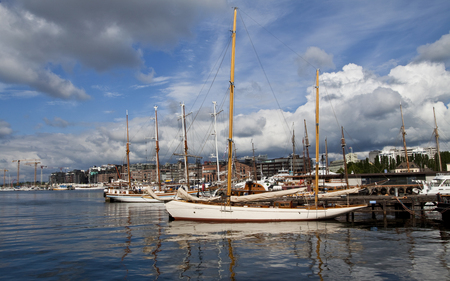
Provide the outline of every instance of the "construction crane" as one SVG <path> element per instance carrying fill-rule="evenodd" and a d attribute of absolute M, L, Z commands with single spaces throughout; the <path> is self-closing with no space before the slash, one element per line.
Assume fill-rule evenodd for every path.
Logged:
<path fill-rule="evenodd" d="M 20 169 L 20 161 L 40 161 L 40 159 L 21 159 L 17 160 L 12 160 L 12 162 L 16 162 L 18 163 L 17 176 L 17 183 L 15 184 L 19 185 L 19 181 Z"/>
<path fill-rule="evenodd" d="M 5 173 L 9 171 L 5 169 L 2 169 L 4 173 L 3 180 L 3 189 L 5 186 Z"/>
<path fill-rule="evenodd" d="M 34 186 L 36 186 L 36 179 L 37 165 L 41 163 L 40 161 L 36 161 L 32 162 L 26 162 L 25 165 L 30 165 L 30 166 L 34 165 L 35 168 L 34 173 Z"/>

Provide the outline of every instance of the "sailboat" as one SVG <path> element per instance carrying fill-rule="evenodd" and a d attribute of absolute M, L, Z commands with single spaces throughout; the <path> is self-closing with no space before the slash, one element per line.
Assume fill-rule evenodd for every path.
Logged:
<path fill-rule="evenodd" d="M 368 205 L 323 206 L 319 206 L 318 201 L 318 195 L 319 175 L 318 171 L 319 167 L 318 161 L 316 162 L 315 185 L 315 205 L 301 205 L 299 200 L 294 200 L 297 193 L 306 191 L 306 187 L 244 196 L 232 196 L 231 180 L 232 176 L 232 157 L 233 129 L 234 82 L 235 49 L 236 37 L 236 24 L 237 8 L 234 8 L 234 15 L 232 37 L 230 84 L 229 128 L 228 147 L 228 161 L 227 192 L 225 201 L 215 201 L 215 198 L 197 198 L 187 195 L 183 190 L 179 190 L 179 197 L 184 198 L 170 201 L 165 204 L 165 206 L 172 219 L 177 220 L 211 221 L 224 222 L 258 222 L 281 221 L 302 221 L 331 219 L 344 214 L 366 207 Z M 316 159 L 319 159 L 319 70 L 317 70 L 316 77 Z"/>
<path fill-rule="evenodd" d="M 126 111 L 126 122 L 127 142 L 126 146 L 127 164 L 127 172 L 128 180 L 126 181 L 119 179 L 115 184 L 111 184 L 108 188 L 105 188 L 105 192 L 104 196 L 106 201 L 111 203 L 116 202 L 124 202 L 128 203 L 141 202 L 142 194 L 138 192 L 132 188 L 131 180 L 131 176 L 129 155 L 130 151 L 129 144 L 128 116 L 128 111 Z M 123 189 L 122 187 L 122 182 L 128 186 Z"/>

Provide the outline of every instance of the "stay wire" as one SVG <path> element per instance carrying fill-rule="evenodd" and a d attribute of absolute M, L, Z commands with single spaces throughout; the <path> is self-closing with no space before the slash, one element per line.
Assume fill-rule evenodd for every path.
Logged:
<path fill-rule="evenodd" d="M 240 11 L 246 15 L 253 21 L 269 34 L 277 40 L 282 44 L 288 49 L 298 56 L 300 58 L 309 65 L 315 69 L 317 69 L 318 68 L 304 58 L 294 50 L 290 47 L 287 45 L 277 37 L 268 30 L 258 22 L 251 17 L 251 16 L 246 13 L 241 9 L 238 11 Z"/>
<path fill-rule="evenodd" d="M 254 45 L 247 28 L 243 19 L 240 13 L 239 12 L 240 17 L 248 37 L 251 45 L 257 58 L 259 64 L 266 80 L 268 84 L 272 94 L 276 102 L 281 113 L 282 119 L 284 120 L 289 133 L 289 125 L 288 125 L 282 109 L 276 96 L 272 86 L 269 80 L 265 70 L 263 66 L 259 56 Z M 290 133 L 289 134 L 292 138 L 292 134 Z"/>
<path fill-rule="evenodd" d="M 226 55 L 227 51 L 228 50 L 231 43 L 231 37 L 230 37 L 226 46 L 219 57 L 219 58 L 216 62 L 208 75 L 207 79 L 205 79 L 205 81 L 202 86 L 202 88 L 196 98 L 191 108 L 191 110 L 194 106 L 205 86 L 212 72 L 216 67 L 219 62 L 219 67 L 217 67 L 217 70 L 215 75 L 211 83 L 207 93 L 204 98 L 199 109 L 196 114 L 192 121 L 187 128 L 186 131 L 188 133 L 192 126 L 200 111 L 203 106 L 203 105 L 211 90 L 212 86 L 214 83 L 218 75 L 219 71 L 220 70 Z M 176 152 L 180 147 L 182 145 L 179 142 L 175 149 Z M 177 133 L 178 135 L 181 130 L 181 127 L 180 127 Z M 172 151 L 170 146 L 168 151 Z M 173 158 L 173 155 L 172 155 L 169 160 Z"/>

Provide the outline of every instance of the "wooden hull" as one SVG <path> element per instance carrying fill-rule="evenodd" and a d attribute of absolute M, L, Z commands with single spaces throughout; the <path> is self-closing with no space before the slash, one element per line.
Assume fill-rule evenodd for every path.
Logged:
<path fill-rule="evenodd" d="M 214 222 L 264 222 L 287 221 L 309 221 L 331 219 L 344 214 L 366 207 L 368 205 L 360 205 L 345 207 L 340 207 L 320 208 L 316 209 L 312 207 L 283 208 L 263 207 L 228 206 L 212 204 L 193 203 L 184 201 L 173 200 L 165 204 L 167 210 L 173 219 L 178 220 L 210 221 Z"/>

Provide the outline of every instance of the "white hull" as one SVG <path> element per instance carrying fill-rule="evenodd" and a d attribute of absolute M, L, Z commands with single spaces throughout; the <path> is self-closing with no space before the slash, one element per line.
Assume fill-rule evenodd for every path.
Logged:
<path fill-rule="evenodd" d="M 423 188 L 421 192 L 420 191 L 420 195 L 437 195 L 438 193 L 441 195 L 450 195 L 450 175 L 448 174 L 438 174 L 431 182 L 427 182 L 423 183 Z"/>
<path fill-rule="evenodd" d="M 366 205 L 362 205 L 346 207 L 321 208 L 317 209 L 297 208 L 276 208 L 254 207 L 217 205 L 209 204 L 193 203 L 182 201 L 173 200 L 165 204 L 167 210 L 172 217 L 176 220 L 214 221 L 223 222 L 258 222 L 281 221 L 307 221 L 331 219 L 344 214 L 366 207 Z"/>
<path fill-rule="evenodd" d="M 165 202 L 156 199 L 145 197 L 141 195 L 135 196 L 137 195 L 106 195 L 109 199 L 115 202 L 132 203 L 163 203 Z"/>

